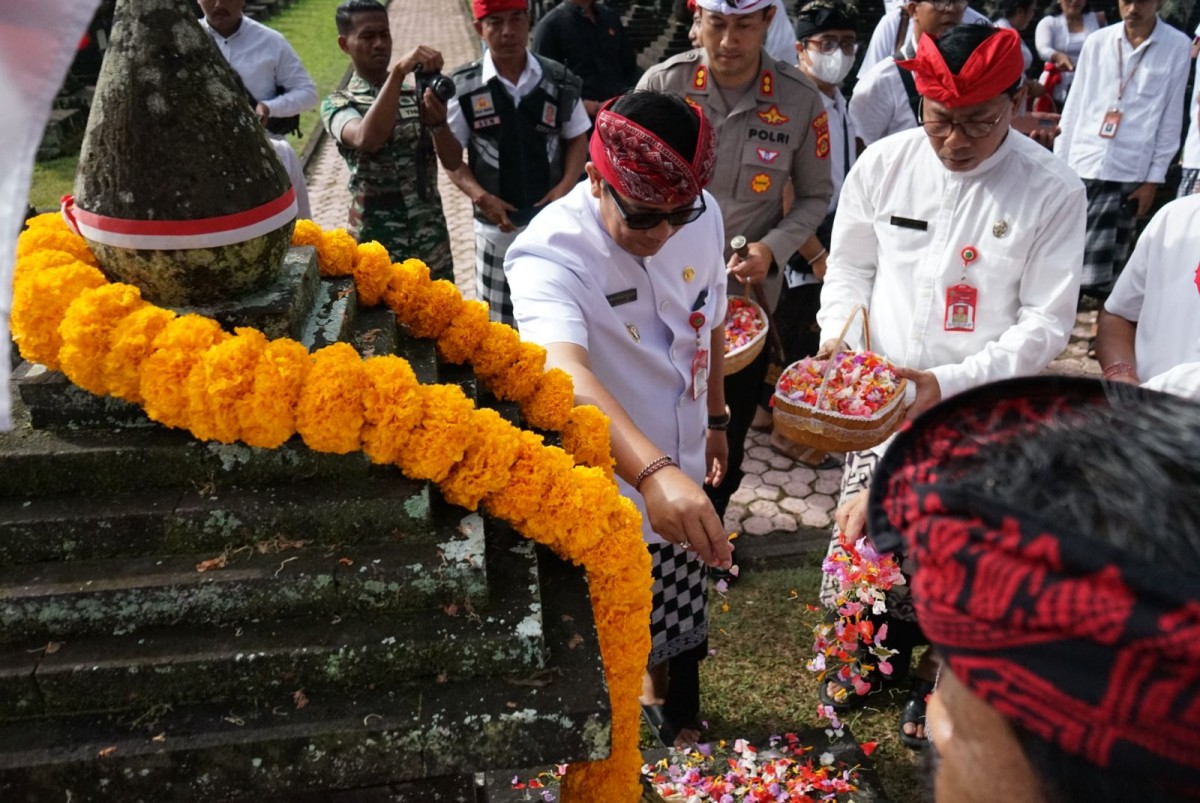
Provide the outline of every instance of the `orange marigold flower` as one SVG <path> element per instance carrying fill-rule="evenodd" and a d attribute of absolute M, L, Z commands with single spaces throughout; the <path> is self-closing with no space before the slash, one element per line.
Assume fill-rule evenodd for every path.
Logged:
<path fill-rule="evenodd" d="M 364 396 L 370 386 L 361 357 L 350 344 L 338 342 L 318 350 L 314 355 L 313 366 L 306 379 L 300 395 L 296 419 L 297 430 L 310 448 L 318 451 L 342 454 L 360 450 L 361 432 L 364 422 Z"/>
<path fill-rule="evenodd" d="M 443 361 L 454 364 L 460 364 L 469 359 L 488 332 L 489 310 L 487 303 L 475 300 L 464 301 L 458 312 L 451 320 L 449 325 L 438 337 L 438 354 Z"/>
<path fill-rule="evenodd" d="M 39 363 L 56 370 L 60 367 L 59 352 L 62 346 L 62 339 L 59 328 L 68 307 L 84 291 L 102 286 L 108 282 L 97 268 L 77 262 L 68 265 L 46 269 L 30 274 L 15 288 L 11 316 L 12 331 L 22 356 L 29 361 Z"/>
<path fill-rule="evenodd" d="M 93 267 L 98 265 L 97 260 L 82 237 L 68 230 L 61 230 L 47 225 L 27 229 L 18 236 L 16 257 L 21 258 L 37 251 L 56 250 L 69 253 L 85 264 Z"/>
<path fill-rule="evenodd" d="M 613 477 L 614 462 L 611 452 L 610 425 L 608 417 L 597 407 L 590 405 L 581 405 L 573 408 L 566 424 L 562 429 L 562 444 L 564 449 L 572 454 L 577 464 L 592 466 L 602 469 L 611 481 Z"/>
<path fill-rule="evenodd" d="M 521 404 L 521 412 L 527 422 L 534 427 L 546 430 L 561 430 L 566 423 L 574 405 L 574 390 L 570 375 L 560 369 L 555 368 L 541 375 L 536 392 Z"/>
<path fill-rule="evenodd" d="M 153 342 L 165 327 L 178 316 L 174 312 L 148 304 L 145 304 L 120 321 L 110 336 L 109 348 L 103 359 L 104 378 L 111 395 L 139 404 L 143 402 L 140 386 L 142 364 L 154 351 Z"/>
<path fill-rule="evenodd" d="M 509 368 L 517 359 L 520 347 L 519 335 L 513 328 L 504 324 L 493 322 L 488 325 L 488 330 L 471 360 L 477 376 L 487 378 L 498 374 Z"/>
<path fill-rule="evenodd" d="M 439 280 L 431 283 L 422 294 L 421 302 L 416 308 L 416 313 L 401 320 L 407 324 L 412 335 L 419 338 L 437 338 L 459 311 L 463 303 L 461 294 L 452 282 L 445 280 Z"/>
<path fill-rule="evenodd" d="M 410 317 L 415 314 L 417 304 L 416 300 L 421 297 L 431 283 L 429 269 L 421 260 L 409 259 L 392 266 L 392 271 L 388 286 L 384 294 L 384 299 L 388 306 L 402 323 L 407 323 Z"/>
<path fill-rule="evenodd" d="M 106 285 L 82 293 L 68 308 L 59 329 L 63 342 L 59 355 L 62 370 L 70 380 L 80 387 L 97 395 L 108 395 L 110 390 L 105 373 L 105 358 L 110 350 L 110 341 L 123 319 L 147 304 L 141 298 L 139 289 L 131 285 L 120 283 Z"/>
<path fill-rule="evenodd" d="M 419 389 L 422 400 L 422 417 L 419 425 L 414 428 L 409 439 L 402 445 L 397 462 L 406 475 L 415 479 L 426 479 L 440 483 L 447 475 L 455 463 L 461 460 L 472 435 L 471 413 L 474 406 L 457 385 L 422 385 Z"/>
<path fill-rule="evenodd" d="M 313 365 L 313 357 L 301 343 L 288 339 L 278 339 L 269 343 L 263 351 L 253 369 L 253 384 L 251 392 L 242 397 L 236 407 L 242 440 L 249 445 L 264 448 L 274 448 L 286 442 L 296 431 L 296 412 L 304 383 Z"/>
<path fill-rule="evenodd" d="M 66 232 L 70 231 L 62 214 L 60 211 L 39 214 L 25 222 L 26 227 L 30 229 L 37 228 L 46 228 L 57 231 Z"/>
<path fill-rule="evenodd" d="M 374 463 L 390 464 L 398 461 L 401 449 L 408 439 L 413 429 L 420 423 L 424 409 L 418 381 L 407 360 L 390 355 L 368 359 L 365 363 L 369 385 L 364 397 L 364 425 L 362 431 L 363 450 Z"/>
<path fill-rule="evenodd" d="M 267 339 L 260 331 L 250 328 L 237 328 L 234 336 L 216 345 L 204 353 L 187 379 L 187 393 L 192 434 L 197 438 L 230 443 L 240 439 L 241 431 L 238 410 L 243 399 L 252 391 L 255 367 L 267 345 Z"/>
<path fill-rule="evenodd" d="M 292 237 L 292 246 L 309 246 L 316 247 L 320 244 L 322 233 L 320 226 L 311 220 L 305 219 L 296 219 Z"/>
<path fill-rule="evenodd" d="M 391 279 L 391 259 L 386 249 L 380 243 L 372 241 L 358 245 L 356 262 L 353 271 L 353 276 L 357 289 L 359 300 L 363 306 L 372 307 L 380 303 Z"/>
<path fill-rule="evenodd" d="M 515 360 L 505 369 L 486 379 L 488 389 L 503 400 L 519 401 L 528 398 L 534 393 L 545 368 L 546 350 L 538 344 L 521 342 Z"/>
<path fill-rule="evenodd" d="M 50 249 L 41 249 L 17 259 L 14 264 L 13 279 L 14 285 L 23 280 L 29 273 L 79 262 L 77 257 L 67 252 Z"/>
<path fill-rule="evenodd" d="M 352 274 L 355 260 L 358 253 L 358 245 L 343 227 L 322 232 L 317 248 L 320 272 L 322 276 L 330 277 L 347 276 Z"/>
<path fill-rule="evenodd" d="M 170 321 L 154 340 L 153 353 L 142 362 L 140 392 L 145 401 L 145 411 L 151 419 L 172 427 L 189 429 L 187 386 L 187 378 L 207 350 L 230 337 L 216 321 L 192 313 Z"/>
<path fill-rule="evenodd" d="M 551 492 L 557 475 L 568 474 L 573 465 L 572 458 L 560 449 L 544 446 L 541 436 L 522 429 L 520 447 L 517 458 L 510 470 L 509 481 L 507 485 L 486 497 L 485 505 L 492 514 L 509 522 L 524 532 L 529 521 L 541 515 L 541 504 Z"/>
<path fill-rule="evenodd" d="M 474 438 L 461 461 L 455 464 L 442 485 L 442 492 L 448 502 L 474 511 L 484 497 L 502 488 L 508 481 L 511 468 L 517 457 L 521 445 L 520 430 L 491 409 L 477 409 L 472 416 Z"/>

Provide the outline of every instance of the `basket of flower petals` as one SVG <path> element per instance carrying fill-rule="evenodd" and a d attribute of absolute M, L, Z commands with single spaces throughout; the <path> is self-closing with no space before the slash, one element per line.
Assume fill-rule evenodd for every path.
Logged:
<path fill-rule="evenodd" d="M 863 314 L 867 350 L 856 353 L 843 350 L 845 331 L 855 314 L 850 317 L 830 356 L 824 359 L 809 357 L 792 364 L 780 375 L 772 401 L 775 429 L 782 435 L 804 446 L 830 452 L 860 451 L 882 443 L 900 425 L 904 414 L 905 380 L 897 375 L 894 365 L 884 357 L 870 351 L 870 341 L 865 310 L 860 306 L 855 312 Z"/>
<path fill-rule="evenodd" d="M 761 306 L 747 297 L 730 296 L 728 300 L 728 310 L 725 322 L 725 350 L 724 375 L 731 375 L 747 367 L 763 350 L 769 329 L 768 318 Z"/>

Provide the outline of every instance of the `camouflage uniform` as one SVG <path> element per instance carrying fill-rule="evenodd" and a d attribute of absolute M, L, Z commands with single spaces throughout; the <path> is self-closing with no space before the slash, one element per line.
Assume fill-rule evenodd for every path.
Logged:
<path fill-rule="evenodd" d="M 347 229 L 360 242 L 376 240 L 385 246 L 394 261 L 417 257 L 428 265 L 434 278 L 454 281 L 449 235 L 437 187 L 437 160 L 430 142 L 424 165 L 427 187 L 424 200 L 419 196 L 417 147 L 420 131 L 416 91 L 406 88 L 401 91 L 398 111 L 391 138 L 375 153 L 366 153 L 348 147 L 341 139 L 342 129 L 350 119 L 364 117 L 379 93 L 377 88 L 355 73 L 346 89 L 332 93 L 321 103 L 321 115 L 324 127 L 333 136 L 350 172 L 349 190 L 353 193 Z"/>

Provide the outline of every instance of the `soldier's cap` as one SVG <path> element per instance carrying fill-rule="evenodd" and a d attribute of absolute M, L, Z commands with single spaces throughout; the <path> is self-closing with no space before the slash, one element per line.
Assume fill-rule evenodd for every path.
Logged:
<path fill-rule="evenodd" d="M 473 0 L 472 6 L 475 20 L 481 20 L 490 15 L 512 10 L 517 9 L 527 10 L 527 0 Z"/>
<path fill-rule="evenodd" d="M 744 15 L 762 10 L 773 5 L 773 0 L 695 0 L 696 6 L 708 11 L 725 15 Z"/>

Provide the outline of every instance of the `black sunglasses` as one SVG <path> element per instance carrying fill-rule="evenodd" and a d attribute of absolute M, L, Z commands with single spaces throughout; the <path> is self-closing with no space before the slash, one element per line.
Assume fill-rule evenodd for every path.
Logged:
<path fill-rule="evenodd" d="M 605 182 L 605 186 L 616 205 L 627 227 L 633 230 L 648 230 L 656 227 L 665 220 L 670 226 L 677 228 L 695 221 L 706 211 L 706 205 L 702 193 L 699 197 L 700 205 L 686 209 L 668 212 L 639 212 L 631 213 L 624 206 L 620 198 L 611 185 Z"/>

